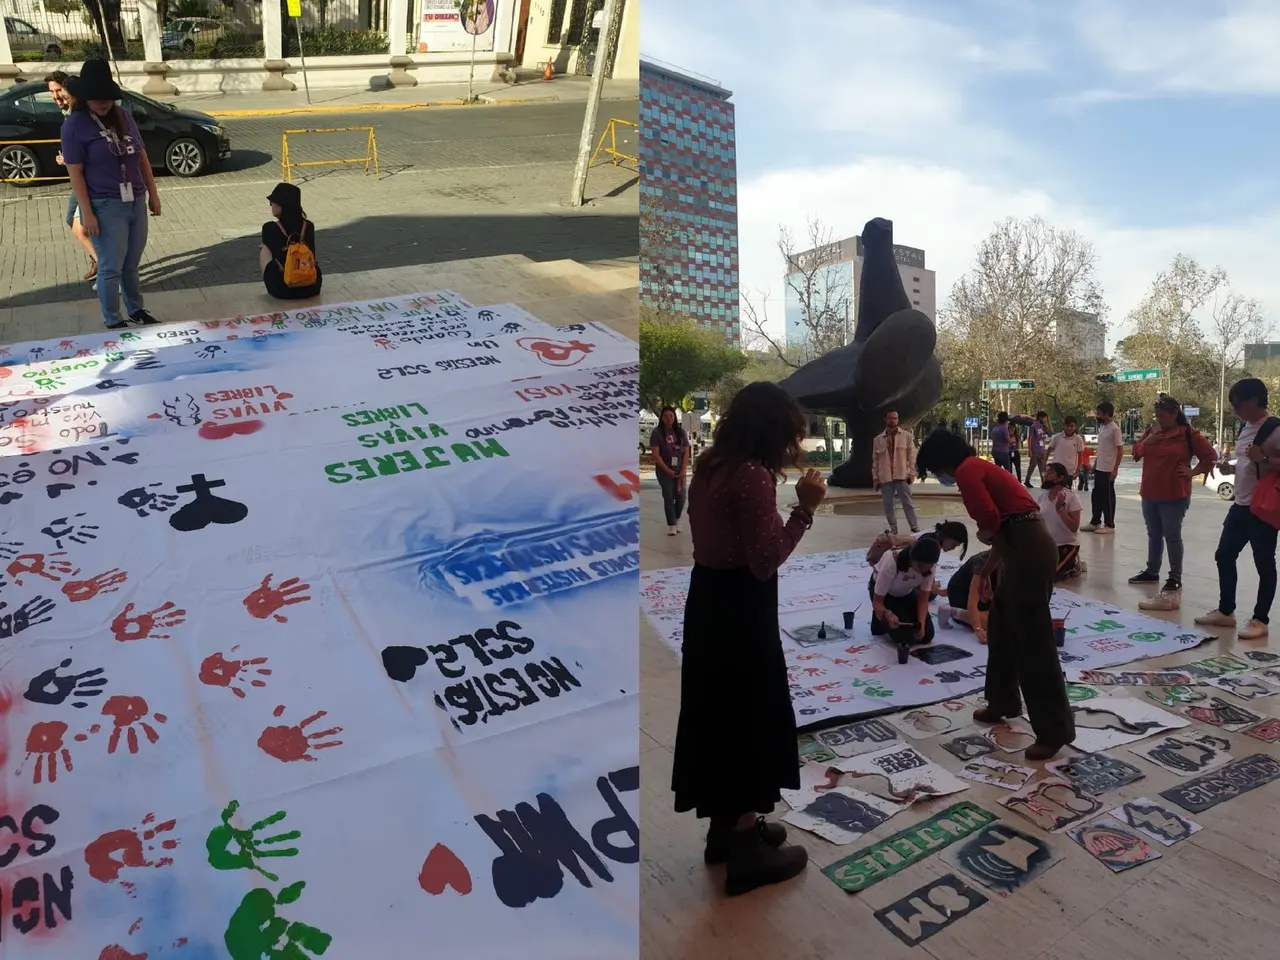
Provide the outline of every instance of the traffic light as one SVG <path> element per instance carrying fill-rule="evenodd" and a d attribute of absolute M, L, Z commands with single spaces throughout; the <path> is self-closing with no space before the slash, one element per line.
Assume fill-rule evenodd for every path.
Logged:
<path fill-rule="evenodd" d="M 986 422 L 989 418 L 989 401 L 985 399 L 979 400 L 979 412 L 981 421 Z"/>

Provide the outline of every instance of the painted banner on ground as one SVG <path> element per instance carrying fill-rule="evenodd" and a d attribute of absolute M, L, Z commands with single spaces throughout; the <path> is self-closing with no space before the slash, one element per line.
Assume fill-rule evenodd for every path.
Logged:
<path fill-rule="evenodd" d="M 970 631 L 958 625 L 949 630 L 937 629 L 932 645 L 917 647 L 906 665 L 898 665 L 895 646 L 885 637 L 874 637 L 870 631 L 871 603 L 868 590 L 871 571 L 863 550 L 793 556 L 779 571 L 779 619 L 796 717 L 801 728 L 819 725 L 835 720 L 958 698 L 984 688 L 987 653 Z M 1062 664 L 1085 669 L 1097 669 L 1189 649 L 1211 638 L 1153 618 L 1091 601 L 1073 592 L 1057 588 L 1052 601 L 1054 616 L 1067 619 L 1067 642 L 1058 654 Z M 691 568 L 684 567 L 642 572 L 640 608 L 668 646 L 679 653 L 685 601 Z M 942 583 L 960 564 L 955 558 L 944 555 L 938 566 Z M 844 632 L 843 612 L 854 612 L 853 630 Z M 801 628 L 827 626 L 828 639 L 815 640 L 816 631 Z"/>
<path fill-rule="evenodd" d="M 634 630 L 618 630 L 616 613 L 636 596 L 639 534 L 633 424 L 620 417 L 565 428 L 530 413 L 563 384 L 587 393 L 595 383 L 635 392 L 634 350 L 629 364 L 457 389 L 454 379 L 424 380 L 414 405 L 360 399 L 365 389 L 389 389 L 362 355 L 327 389 L 341 408 L 263 420 L 262 428 L 212 442 L 193 429 L 31 454 L 0 490 L 0 635 L 7 653 L 0 681 L 0 744 L 7 752 L 0 822 L 24 838 L 0 862 L 0 938 L 12 958 L 262 957 L 419 957 L 425 941 L 441 953 L 589 958 L 633 957 L 638 939 L 638 672 Z M 292 376 L 285 351 L 273 376 Z"/>

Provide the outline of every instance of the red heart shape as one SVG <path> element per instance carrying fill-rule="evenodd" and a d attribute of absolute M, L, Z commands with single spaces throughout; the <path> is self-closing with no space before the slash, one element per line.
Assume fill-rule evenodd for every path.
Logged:
<path fill-rule="evenodd" d="M 934 683 L 934 681 L 927 678 L 923 678 L 918 681 L 918 685 L 930 685 Z"/>
<path fill-rule="evenodd" d="M 281 392 L 277 394 L 276 399 L 281 401 L 291 399 L 293 399 L 294 395 L 288 392 Z"/>
<path fill-rule="evenodd" d="M 451 849 L 438 842 L 430 851 L 425 860 L 418 878 L 420 887 L 426 892 L 434 896 L 442 894 L 447 887 L 453 887 L 462 897 L 472 892 L 472 878 L 466 866 Z"/>
<path fill-rule="evenodd" d="M 263 421 L 254 419 L 226 423 L 209 421 L 202 423 L 198 431 L 202 438 L 214 440 L 224 439 L 236 435 L 250 435 L 255 433 L 263 427 Z"/>
<path fill-rule="evenodd" d="M 158 413 L 154 413 L 147 416 L 148 420 L 149 419 L 157 420 L 162 418 L 162 415 Z"/>

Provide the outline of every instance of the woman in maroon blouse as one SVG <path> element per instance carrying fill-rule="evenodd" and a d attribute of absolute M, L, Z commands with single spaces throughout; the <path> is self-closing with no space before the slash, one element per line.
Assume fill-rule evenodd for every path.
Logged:
<path fill-rule="evenodd" d="M 987 560 L 970 587 L 992 603 L 988 623 L 988 660 L 985 689 L 986 707 L 974 712 L 975 721 L 994 724 L 1021 714 L 1023 697 L 1036 742 L 1025 751 L 1028 760 L 1047 760 L 1075 738 L 1074 720 L 1057 652 L 1050 607 L 1057 561 L 1057 548 L 1040 515 L 1037 503 L 1014 475 L 978 457 L 963 438 L 949 433 L 934 433 L 925 440 L 917 453 L 917 466 L 942 478 L 954 478 L 966 509 L 978 528 L 978 539 L 992 546 Z M 1000 570 L 993 592 L 992 574 Z"/>
<path fill-rule="evenodd" d="M 680 714 L 675 746 L 672 785 L 677 813 L 694 810 L 699 818 L 710 818 L 705 854 L 707 864 L 726 863 L 725 892 L 731 896 L 797 876 L 808 862 L 804 847 L 784 846 L 786 828 L 763 819 L 781 798 L 781 788 L 800 788 L 797 733 L 778 621 L 777 571 L 812 523 L 814 511 L 825 495 L 825 484 L 817 471 L 809 471 L 796 482 L 797 504 L 784 524 L 778 512 L 776 486 L 786 467 L 799 461 L 806 422 L 796 402 L 774 383 L 755 383 L 742 388 L 720 420 L 711 446 L 699 456 L 689 490 L 688 512 L 695 561 L 685 610 Z"/>

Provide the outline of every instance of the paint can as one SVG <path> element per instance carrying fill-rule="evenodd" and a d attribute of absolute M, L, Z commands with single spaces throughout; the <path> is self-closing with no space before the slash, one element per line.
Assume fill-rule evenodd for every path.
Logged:
<path fill-rule="evenodd" d="M 1066 628 L 1065 626 L 1066 622 L 1065 618 L 1058 619 L 1056 617 L 1052 622 L 1054 636 L 1057 647 L 1062 648 L 1065 644 Z"/>
<path fill-rule="evenodd" d="M 852 630 L 853 626 L 854 616 L 856 611 L 845 611 L 843 614 L 844 630 Z"/>

